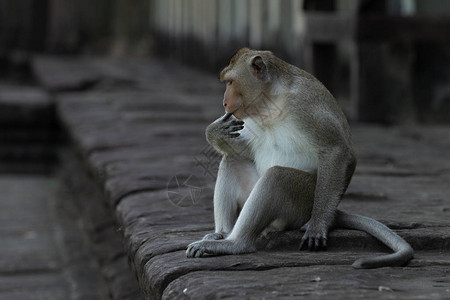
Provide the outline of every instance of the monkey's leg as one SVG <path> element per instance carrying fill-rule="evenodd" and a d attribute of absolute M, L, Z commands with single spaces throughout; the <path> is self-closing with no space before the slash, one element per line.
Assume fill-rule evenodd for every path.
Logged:
<path fill-rule="evenodd" d="M 207 235 L 202 239 L 207 240 L 212 240 L 223 239 L 233 228 L 237 218 L 238 214 L 240 208 L 248 197 L 258 179 L 256 169 L 253 163 L 249 161 L 238 160 L 224 156 L 220 164 L 214 194 L 214 210 L 215 232 Z"/>
<path fill-rule="evenodd" d="M 189 245 L 186 253 L 187 257 L 201 257 L 205 253 L 217 255 L 226 254 L 238 254 L 252 252 L 256 251 L 255 244 L 256 240 L 264 229 L 275 220 L 280 221 L 286 226 L 300 228 L 310 217 L 314 196 L 314 192 L 315 176 L 295 169 L 280 167 L 271 167 L 258 181 L 248 198 L 240 214 L 232 231 L 226 239 L 222 240 L 206 240 L 195 242 Z"/>
<path fill-rule="evenodd" d="M 316 176 L 296 169 L 284 167 L 276 166 L 267 170 L 255 186 L 243 208 L 232 231 L 227 239 L 232 240 L 255 241 L 264 229 L 275 220 L 279 221 L 292 228 L 299 228 L 308 221 L 310 217 L 314 199 L 314 192 Z M 279 228 L 280 231 L 286 228 Z"/>

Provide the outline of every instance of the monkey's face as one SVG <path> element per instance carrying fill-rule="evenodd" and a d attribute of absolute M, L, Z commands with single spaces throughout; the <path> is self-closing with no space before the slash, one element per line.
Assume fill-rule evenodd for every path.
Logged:
<path fill-rule="evenodd" d="M 223 101 L 223 105 L 227 113 L 233 113 L 236 118 L 241 119 L 251 114 L 252 108 L 258 102 L 258 98 L 260 98 L 266 83 L 266 77 L 262 77 L 262 73 L 267 74 L 267 68 L 260 55 L 261 51 L 253 51 L 245 48 L 240 50 L 231 60 L 229 65 L 220 73 L 220 80 L 226 84 L 226 88 Z"/>
<path fill-rule="evenodd" d="M 240 90 L 239 84 L 235 79 L 229 78 L 225 81 L 226 85 L 226 89 L 224 94 L 223 103 L 226 112 L 233 113 L 235 117 L 240 118 L 239 116 L 243 117 L 242 113 L 244 109 L 242 93 L 241 95 Z"/>
<path fill-rule="evenodd" d="M 253 102 L 259 93 L 258 90 L 259 90 L 257 82 L 249 82 L 249 78 L 250 74 L 245 74 L 245 76 L 236 72 L 232 71 L 234 72 L 229 72 L 225 78 L 226 89 L 224 94 L 223 103 L 226 112 L 231 113 L 238 119 L 243 119 L 248 115 L 248 111 L 251 107 Z M 245 72 L 247 70 L 242 70 Z"/>

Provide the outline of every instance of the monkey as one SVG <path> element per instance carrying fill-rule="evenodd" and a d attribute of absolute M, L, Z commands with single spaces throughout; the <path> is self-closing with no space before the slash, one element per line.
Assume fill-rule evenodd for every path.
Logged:
<path fill-rule="evenodd" d="M 250 253 L 256 251 L 255 242 L 263 232 L 299 229 L 305 230 L 299 248 L 306 246 L 310 250 L 326 249 L 328 231 L 334 227 L 338 227 L 362 230 L 374 236 L 393 250 L 393 254 L 359 259 L 352 264 L 356 268 L 373 268 L 387 266 L 404 266 L 413 256 L 413 249 L 408 243 L 382 223 L 367 217 L 345 213 L 337 208 L 350 182 L 356 166 L 356 159 L 349 125 L 343 112 L 332 95 L 319 80 L 305 71 L 282 60 L 269 51 L 260 51 L 243 48 L 236 53 L 220 74 L 220 79 L 226 86 L 223 101 L 225 113 L 206 128 L 206 138 L 209 144 L 222 155 L 213 196 L 215 232 L 206 235 L 202 240 L 189 244 L 186 251 L 186 257 L 201 257 L 207 254 L 216 255 Z"/>

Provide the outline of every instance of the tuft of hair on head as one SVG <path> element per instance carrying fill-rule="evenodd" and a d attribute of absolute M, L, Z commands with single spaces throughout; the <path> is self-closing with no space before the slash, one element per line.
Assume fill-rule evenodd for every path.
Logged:
<path fill-rule="evenodd" d="M 234 54 L 233 55 L 230 60 L 229 65 L 233 65 L 237 59 L 245 53 L 251 51 L 249 48 L 245 47 L 240 49 Z"/>

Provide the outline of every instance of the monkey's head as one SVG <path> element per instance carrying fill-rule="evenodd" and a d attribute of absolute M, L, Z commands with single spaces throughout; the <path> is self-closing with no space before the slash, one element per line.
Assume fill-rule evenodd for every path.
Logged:
<path fill-rule="evenodd" d="M 274 76 L 271 70 L 271 63 L 276 57 L 269 51 L 259 51 L 251 50 L 247 48 L 241 49 L 232 57 L 228 66 L 224 68 L 220 74 L 220 80 L 226 84 L 226 90 L 224 94 L 223 105 L 226 112 L 233 113 L 236 118 L 241 119 L 250 114 L 251 114 L 253 106 L 257 104 L 263 94 L 269 90 Z"/>

